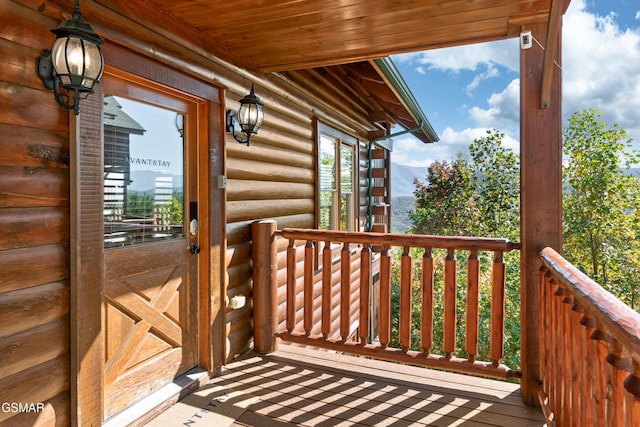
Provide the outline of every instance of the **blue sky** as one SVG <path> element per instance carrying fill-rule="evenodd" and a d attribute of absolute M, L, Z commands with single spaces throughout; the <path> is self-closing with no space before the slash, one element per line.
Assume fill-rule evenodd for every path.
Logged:
<path fill-rule="evenodd" d="M 519 38 L 496 42 L 392 56 L 393 60 L 405 79 L 440 139 L 436 144 L 424 144 L 411 137 L 399 137 L 394 140 L 393 162 L 413 166 L 426 166 L 434 160 L 451 160 L 459 153 L 467 153 L 467 147 L 474 139 L 483 135 L 487 129 L 495 128 L 506 134 L 505 143 L 517 151 L 519 144 Z M 563 74 L 563 128 L 573 112 L 591 107 L 602 112 L 602 119 L 611 125 L 616 123 L 625 129 L 634 142 L 635 148 L 640 149 L 640 0 L 573 0 L 563 20 L 562 62 Z"/>

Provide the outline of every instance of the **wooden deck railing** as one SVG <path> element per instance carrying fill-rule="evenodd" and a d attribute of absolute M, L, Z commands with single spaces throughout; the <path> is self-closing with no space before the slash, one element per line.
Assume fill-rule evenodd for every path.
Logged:
<path fill-rule="evenodd" d="M 549 247 L 541 252 L 543 264 L 540 277 L 540 363 L 542 383 L 540 393 L 540 400 L 550 425 L 569 426 L 640 426 L 640 315 L 628 307 L 570 264 Z"/>
<path fill-rule="evenodd" d="M 503 378 L 516 376 L 520 374 L 501 363 L 503 352 L 505 273 L 504 253 L 519 248 L 518 244 L 502 239 L 413 235 L 286 229 L 277 234 L 288 240 L 286 268 L 286 303 L 284 329 L 277 330 L 277 283 L 275 239 L 265 225 L 255 224 L 253 230 L 254 252 L 260 259 L 254 258 L 254 296 L 255 345 L 258 351 L 268 352 L 273 350 L 274 336 L 286 341 L 381 359 L 441 368 L 466 373 Z M 492 296 L 490 319 L 490 361 L 475 360 L 478 352 L 480 310 L 478 294 L 480 263 L 478 255 L 481 251 L 493 252 L 491 280 Z M 411 331 L 412 266 L 415 261 L 422 265 L 421 290 L 421 319 L 419 351 L 412 350 Z M 443 345 L 444 355 L 433 354 L 434 274 L 442 274 L 444 279 Z M 399 338 L 400 348 L 391 348 L 391 286 L 400 285 Z M 467 268 L 466 301 L 457 301 L 457 266 L 456 252 L 468 251 Z M 468 358 L 456 357 L 456 306 L 461 303 L 465 304 L 465 350 Z M 402 247 L 399 284 L 392 284 L 391 247 Z M 445 249 L 444 272 L 434 272 L 433 249 Z M 379 274 L 379 299 L 370 295 L 373 269 Z M 372 311 L 379 312 L 377 328 L 380 336 L 372 336 L 369 325 Z M 357 314 L 357 337 L 350 339 L 354 304 L 359 307 Z M 422 248 L 422 255 L 419 261 L 412 259 L 409 248 Z M 354 276 L 359 279 L 359 291 L 353 292 L 350 288 Z M 336 299 L 334 282 L 339 275 L 339 298 Z M 332 332 L 332 324 L 339 325 L 337 333 Z M 296 250 L 299 245 L 304 245 L 304 251 Z M 339 300 L 337 311 L 332 305 Z M 380 307 L 371 307 L 378 300 Z M 354 268 L 358 269 L 357 275 L 351 272 Z"/>

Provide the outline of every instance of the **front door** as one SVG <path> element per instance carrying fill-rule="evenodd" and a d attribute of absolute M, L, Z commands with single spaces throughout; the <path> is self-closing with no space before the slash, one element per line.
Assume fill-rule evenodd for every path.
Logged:
<path fill-rule="evenodd" d="M 118 72 L 104 77 L 104 290 L 103 330 L 104 334 L 104 417 L 108 418 L 169 383 L 198 363 L 198 268 L 199 240 L 197 172 L 197 103 L 179 93 L 153 83 L 134 79 Z"/>

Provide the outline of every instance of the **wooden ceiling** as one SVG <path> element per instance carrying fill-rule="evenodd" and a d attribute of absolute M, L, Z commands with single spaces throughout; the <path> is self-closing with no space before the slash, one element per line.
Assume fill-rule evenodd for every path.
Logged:
<path fill-rule="evenodd" d="M 388 56 L 393 54 L 516 37 L 524 25 L 535 22 L 548 21 L 552 2 L 562 2 L 564 12 L 570 0 L 279 0 L 94 0 L 102 5 L 124 14 L 151 28 L 162 28 L 178 31 L 184 39 L 231 63 L 253 71 L 264 72 L 303 69 L 349 63 Z"/>

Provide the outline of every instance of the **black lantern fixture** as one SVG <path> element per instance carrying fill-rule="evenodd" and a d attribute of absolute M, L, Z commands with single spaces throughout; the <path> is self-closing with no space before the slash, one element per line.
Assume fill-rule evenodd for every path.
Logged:
<path fill-rule="evenodd" d="M 71 19 L 63 21 L 58 27 L 50 30 L 57 37 L 51 49 L 38 58 L 36 66 L 38 75 L 42 80 L 46 88 L 54 91 L 55 99 L 61 107 L 67 110 L 73 109 L 77 116 L 79 112 L 79 105 L 81 94 L 88 94 L 93 92 L 93 88 L 99 81 L 103 73 L 104 61 L 100 46 L 104 42 L 103 38 L 94 32 L 91 26 L 83 19 L 78 0 L 76 0 L 75 5 Z M 73 104 L 70 103 L 73 97 Z"/>
<path fill-rule="evenodd" d="M 232 133 L 235 140 L 249 146 L 251 136 L 257 133 L 263 121 L 264 116 L 263 109 L 263 102 L 255 94 L 254 87 L 252 84 L 250 94 L 240 100 L 240 107 L 237 114 L 231 110 L 227 110 L 226 121 L 226 130 Z M 244 137 L 240 136 L 239 133 L 245 133 Z"/>

